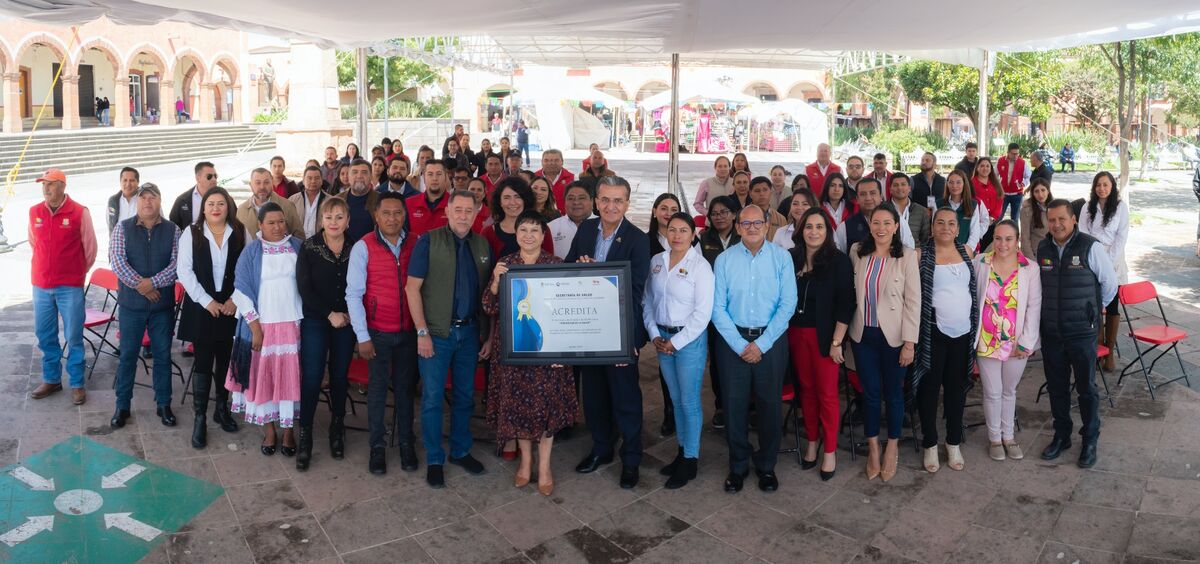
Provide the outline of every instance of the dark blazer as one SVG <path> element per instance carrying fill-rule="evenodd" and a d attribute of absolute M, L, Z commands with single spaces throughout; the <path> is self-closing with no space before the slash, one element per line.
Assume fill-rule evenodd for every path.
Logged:
<path fill-rule="evenodd" d="M 828 357 L 837 321 L 850 325 L 856 308 L 856 298 L 853 269 L 849 256 L 841 251 L 836 251 L 832 261 L 816 271 L 809 273 L 810 279 L 808 293 L 816 298 L 816 309 L 814 313 L 820 354 L 824 357 Z M 807 252 L 803 247 L 790 250 L 794 263 L 801 252 Z M 794 314 L 792 321 L 796 321 L 799 314 Z M 801 293 L 797 300 L 805 300 Z M 849 336 L 848 327 L 845 339 Z"/>
<path fill-rule="evenodd" d="M 927 207 L 928 197 L 933 196 L 936 201 L 943 201 L 945 192 L 945 177 L 935 172 L 932 185 L 927 182 L 924 175 L 920 173 L 916 174 L 911 177 L 912 191 L 910 197 L 919 204 Z"/>
<path fill-rule="evenodd" d="M 606 262 L 629 261 L 631 266 L 632 280 L 631 280 L 634 322 L 634 347 L 639 350 L 650 340 L 643 323 L 638 322 L 642 317 L 642 301 L 645 285 L 649 275 L 650 253 L 648 236 L 625 218 L 615 233 L 615 238 L 606 257 Z M 577 263 L 580 257 L 593 255 L 599 233 L 600 218 L 593 218 L 584 221 L 579 228 L 564 262 L 569 263 Z"/>
<path fill-rule="evenodd" d="M 192 194 L 195 189 L 194 185 L 192 190 L 188 190 L 178 196 L 173 204 L 168 217 L 169 221 L 173 223 L 182 230 L 187 228 L 193 222 L 192 218 L 193 214 L 191 207 L 192 201 Z"/>
<path fill-rule="evenodd" d="M 1052 184 L 1052 178 L 1054 171 L 1052 167 L 1047 162 L 1043 162 L 1041 166 L 1033 169 L 1031 173 L 1030 184 L 1031 186 L 1035 179 L 1044 178 L 1048 184 Z"/>
<path fill-rule="evenodd" d="M 106 221 L 108 230 L 110 235 L 117 224 L 120 211 L 120 199 L 122 195 L 122 191 L 119 191 L 108 199 L 106 213 Z"/>

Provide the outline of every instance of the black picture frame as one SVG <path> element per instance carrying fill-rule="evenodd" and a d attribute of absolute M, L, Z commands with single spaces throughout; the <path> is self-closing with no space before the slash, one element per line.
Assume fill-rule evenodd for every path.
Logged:
<path fill-rule="evenodd" d="M 500 278 L 500 309 L 498 329 L 500 333 L 499 363 L 509 365 L 541 365 L 560 364 L 573 366 L 631 364 L 637 361 L 633 344 L 636 324 L 642 321 L 633 319 L 635 310 L 632 301 L 631 265 L 627 260 L 599 263 L 574 263 L 526 265 L 514 265 Z M 538 279 L 592 277 L 596 276 L 616 276 L 619 304 L 619 324 L 615 329 L 620 331 L 620 348 L 615 350 L 546 353 L 513 351 L 513 318 L 514 306 L 512 297 L 513 279 L 533 280 Z"/>

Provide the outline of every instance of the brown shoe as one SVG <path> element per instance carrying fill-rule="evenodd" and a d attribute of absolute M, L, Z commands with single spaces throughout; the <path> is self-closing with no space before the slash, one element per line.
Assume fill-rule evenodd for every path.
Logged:
<path fill-rule="evenodd" d="M 61 383 L 57 384 L 43 383 L 30 393 L 30 397 L 35 400 L 44 398 L 63 389 Z"/>
<path fill-rule="evenodd" d="M 74 405 L 83 405 L 86 401 L 86 392 L 84 388 L 72 388 L 71 390 L 72 400 Z"/>

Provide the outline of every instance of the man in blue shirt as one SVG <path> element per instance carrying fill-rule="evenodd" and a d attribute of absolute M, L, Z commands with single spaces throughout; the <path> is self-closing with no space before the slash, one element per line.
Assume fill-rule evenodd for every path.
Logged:
<path fill-rule="evenodd" d="M 712 322 L 722 338 L 715 352 L 721 382 L 722 402 L 726 410 L 726 435 L 730 453 L 729 472 L 724 485 L 726 491 L 732 493 L 741 491 L 752 453 L 748 437 L 748 410 L 752 389 L 758 415 L 759 450 L 752 455 L 761 491 L 772 492 L 779 487 L 774 470 L 781 439 L 781 393 L 787 358 L 786 342 L 779 342 L 797 305 L 797 293 L 791 256 L 786 250 L 766 240 L 767 225 L 764 210 L 751 204 L 739 212 L 735 225 L 741 241 L 718 256 L 715 265 L 715 284 Z"/>

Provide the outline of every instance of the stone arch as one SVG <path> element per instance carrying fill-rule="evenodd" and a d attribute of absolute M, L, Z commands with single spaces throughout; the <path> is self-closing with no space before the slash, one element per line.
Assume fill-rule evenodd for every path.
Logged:
<path fill-rule="evenodd" d="M 0 72 L 13 72 L 16 67 L 15 59 L 13 59 L 13 51 L 11 47 L 4 38 L 0 37 Z"/>
<path fill-rule="evenodd" d="M 117 77 L 122 77 L 127 73 L 125 63 L 118 54 L 119 50 L 107 39 L 100 37 L 95 37 L 86 41 L 76 49 L 74 58 L 72 61 L 72 66 L 78 74 L 78 67 L 86 53 L 90 50 L 94 49 L 102 53 L 112 66 Z"/>
<path fill-rule="evenodd" d="M 241 86 L 240 79 L 240 68 L 237 63 L 235 57 L 227 52 L 223 51 L 215 55 L 209 69 L 208 77 L 216 77 L 218 74 L 218 69 L 223 69 L 228 77 L 230 86 Z"/>
<path fill-rule="evenodd" d="M 208 64 L 203 56 L 193 48 L 189 47 L 183 47 L 175 51 L 172 61 L 171 70 L 172 74 L 174 74 L 183 60 L 190 58 L 197 71 L 198 75 L 196 79 L 202 81 L 208 76 L 207 72 Z"/>
<path fill-rule="evenodd" d="M 803 80 L 795 82 L 788 90 L 786 97 L 790 99 L 798 99 L 806 102 L 812 99 L 818 98 L 822 101 L 827 100 L 827 94 L 824 88 L 820 85 L 810 80 Z"/>
<path fill-rule="evenodd" d="M 670 86 L 666 81 L 654 79 L 655 80 L 648 80 L 640 86 L 636 92 L 635 100 L 639 102 L 654 95 L 664 91 L 670 90 Z"/>
<path fill-rule="evenodd" d="M 127 70 L 134 67 L 136 59 L 140 54 L 144 53 L 154 58 L 156 64 L 160 67 L 160 71 L 164 77 L 169 76 L 175 65 L 166 63 L 170 59 L 155 45 L 147 42 L 136 45 L 130 50 L 125 58 L 124 68 Z"/>
<path fill-rule="evenodd" d="M 36 32 L 26 36 L 20 41 L 13 60 L 15 64 L 19 65 L 27 51 L 38 45 L 45 45 L 55 52 L 58 57 L 60 64 L 68 65 L 72 65 L 72 60 L 69 55 L 66 44 L 58 37 L 48 33 L 40 32 Z"/>
<path fill-rule="evenodd" d="M 628 92 L 620 81 L 614 80 L 603 80 L 595 83 L 593 86 L 596 90 L 612 95 L 623 100 L 629 100 Z"/>
<path fill-rule="evenodd" d="M 779 90 L 770 82 L 763 80 L 756 80 L 750 82 L 743 87 L 742 92 L 747 95 L 752 96 L 761 100 L 772 101 L 780 99 Z"/>

